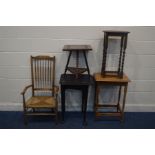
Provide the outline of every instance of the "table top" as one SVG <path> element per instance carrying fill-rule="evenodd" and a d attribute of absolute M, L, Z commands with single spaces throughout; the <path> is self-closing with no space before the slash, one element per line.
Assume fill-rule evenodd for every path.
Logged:
<path fill-rule="evenodd" d="M 131 33 L 127 31 L 117 31 L 111 30 L 107 30 L 102 32 L 106 33 L 110 35 L 115 35 L 113 36 L 117 35 L 121 35 Z"/>
<path fill-rule="evenodd" d="M 62 74 L 60 78 L 60 84 L 63 85 L 78 85 L 76 86 L 83 85 L 93 85 L 94 84 L 94 80 L 93 76 L 86 74 L 84 74 L 80 75 L 77 79 L 75 75 L 71 74 Z"/>
<path fill-rule="evenodd" d="M 78 52 L 82 51 L 81 52 L 85 51 L 89 51 L 93 49 L 92 48 L 90 45 L 64 45 L 63 50 L 64 51 L 80 51 Z"/>
<path fill-rule="evenodd" d="M 113 76 L 107 75 L 109 76 L 102 77 L 101 73 L 95 73 L 94 76 L 95 81 L 97 82 L 101 82 L 114 83 L 126 83 L 131 82 L 129 78 L 128 79 L 127 75 L 123 74 L 123 78 L 121 78 Z"/>

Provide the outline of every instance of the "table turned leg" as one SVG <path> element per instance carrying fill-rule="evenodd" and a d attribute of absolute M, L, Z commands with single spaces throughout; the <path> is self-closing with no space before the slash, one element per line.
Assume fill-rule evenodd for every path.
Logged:
<path fill-rule="evenodd" d="M 72 51 L 70 51 L 69 54 L 67 61 L 67 64 L 66 65 L 64 74 L 66 74 L 70 60 L 71 54 L 72 56 Z"/>
<path fill-rule="evenodd" d="M 120 102 L 121 94 L 122 86 L 119 86 L 118 98 L 117 107 L 117 112 L 119 112 L 120 108 Z"/>
<path fill-rule="evenodd" d="M 125 105 L 126 97 L 128 85 L 127 83 L 124 87 L 124 93 L 123 100 L 122 111 L 121 116 L 122 114 L 121 119 L 123 122 L 124 118 L 124 111 Z"/>
<path fill-rule="evenodd" d="M 65 89 L 62 85 L 61 88 L 61 107 L 62 119 L 63 123 L 64 122 L 64 118 L 65 110 Z"/>
<path fill-rule="evenodd" d="M 96 93 L 97 87 L 97 83 L 95 81 L 94 92 L 94 106 L 93 104 L 94 108 L 93 106 L 94 113 L 94 115 L 96 111 L 95 111 L 97 99 L 97 91 Z"/>
<path fill-rule="evenodd" d="M 83 93 L 82 98 L 83 112 L 83 124 L 86 125 L 87 125 L 86 118 L 87 104 L 88 90 L 88 86 L 84 86 L 82 90 L 82 95 Z"/>
<path fill-rule="evenodd" d="M 84 99 L 85 95 L 84 93 L 84 89 L 82 88 L 81 92 L 82 100 L 82 105 L 81 110 L 83 114 L 84 111 L 84 107 L 85 103 Z"/>
<path fill-rule="evenodd" d="M 86 52 L 85 54 L 86 51 L 83 52 L 86 65 L 88 73 L 89 76 L 90 74 L 90 72 L 89 68 L 86 56 Z"/>
<path fill-rule="evenodd" d="M 97 118 L 96 113 L 97 115 L 99 101 L 99 97 L 100 87 L 98 83 L 96 83 L 95 86 L 95 100 L 94 107 L 95 119 L 94 117 L 95 121 Z"/>

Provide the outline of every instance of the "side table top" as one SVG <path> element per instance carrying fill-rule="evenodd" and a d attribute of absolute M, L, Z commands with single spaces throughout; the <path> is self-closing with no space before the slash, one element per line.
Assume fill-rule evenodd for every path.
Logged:
<path fill-rule="evenodd" d="M 109 30 L 105 30 L 107 31 L 102 31 L 105 33 L 112 36 L 120 36 L 126 34 L 126 35 L 131 32 L 125 31 L 119 31 Z"/>
<path fill-rule="evenodd" d="M 123 78 L 122 78 L 111 76 L 107 75 L 109 76 L 102 77 L 101 73 L 95 73 L 94 76 L 95 81 L 98 82 L 106 82 L 109 83 L 107 82 L 121 83 L 119 82 L 124 83 L 131 82 L 127 75 L 125 74 L 123 74 Z"/>
<path fill-rule="evenodd" d="M 81 85 L 93 85 L 94 84 L 94 80 L 93 76 L 86 74 L 84 74 L 80 75 L 77 79 L 76 76 L 73 74 L 62 74 L 60 78 L 60 84 L 63 85 L 78 85 L 76 86 Z"/>
<path fill-rule="evenodd" d="M 92 47 L 89 45 L 64 45 L 63 50 L 64 51 L 88 51 L 92 50 Z"/>

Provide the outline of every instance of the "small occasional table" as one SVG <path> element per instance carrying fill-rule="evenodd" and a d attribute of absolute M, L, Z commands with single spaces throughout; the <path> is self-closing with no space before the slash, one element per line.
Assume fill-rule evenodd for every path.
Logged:
<path fill-rule="evenodd" d="M 66 65 L 64 74 L 66 74 L 67 71 L 71 72 L 71 73 L 76 75 L 77 79 L 79 75 L 79 74 L 83 74 L 85 72 L 89 73 L 87 74 L 90 75 L 90 72 L 87 60 L 86 53 L 92 50 L 92 47 L 89 45 L 66 45 L 63 47 L 63 51 L 68 51 L 69 53 L 67 63 Z M 69 66 L 69 64 L 71 56 L 74 52 L 76 55 L 76 66 L 72 67 L 73 66 Z M 86 67 L 79 67 L 79 57 L 80 53 L 84 58 L 84 59 Z"/>
<path fill-rule="evenodd" d="M 115 76 L 119 76 L 121 79 L 123 76 L 124 64 L 125 56 L 127 45 L 128 34 L 131 32 L 125 31 L 104 31 L 104 40 L 103 57 L 102 66 L 101 73 L 103 77 L 105 75 L 111 73 Z M 108 50 L 109 42 L 109 38 L 112 37 L 116 37 L 120 39 L 120 52 L 118 53 L 119 55 L 119 59 L 117 60 L 118 62 L 118 67 L 115 72 L 114 70 L 112 71 L 108 71 L 106 67 L 107 65 L 107 55 L 110 54 L 110 50 Z"/>
<path fill-rule="evenodd" d="M 95 118 L 97 118 L 101 116 L 114 116 L 119 117 L 122 122 L 124 117 L 124 112 L 126 96 L 127 92 L 128 84 L 130 81 L 128 77 L 127 77 L 124 73 L 122 78 L 111 76 L 102 76 L 101 73 L 96 73 L 95 75 L 94 73 L 95 87 L 95 108 L 94 106 L 95 114 Z M 106 86 L 104 85 L 115 86 L 119 87 L 118 94 L 118 99 L 116 103 L 112 104 L 100 104 L 99 102 L 100 86 Z M 105 109 L 106 108 L 114 108 L 114 110 L 110 111 L 101 111 L 101 109 Z M 120 101 L 121 97 L 122 94 L 122 107 Z M 123 91 L 122 93 L 122 88 L 124 88 Z"/>
<path fill-rule="evenodd" d="M 62 121 L 64 121 L 65 109 L 65 92 L 67 89 L 71 89 L 80 90 L 82 93 L 82 106 L 83 118 L 83 122 L 85 126 L 86 124 L 86 119 L 87 103 L 88 89 L 90 85 L 94 84 L 94 81 L 93 76 L 86 74 L 81 74 L 78 78 L 78 80 L 74 74 L 62 74 L 60 79 L 61 89 L 61 105 L 62 117 Z"/>

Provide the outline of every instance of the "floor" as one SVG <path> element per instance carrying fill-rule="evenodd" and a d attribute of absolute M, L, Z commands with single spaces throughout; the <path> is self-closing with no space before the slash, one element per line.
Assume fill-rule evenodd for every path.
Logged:
<path fill-rule="evenodd" d="M 24 125 L 23 120 L 23 113 L 18 111 L 19 112 L 13 112 L 1 111 L 0 114 L 0 129 L 155 129 L 155 113 L 153 112 L 126 112 L 125 115 L 125 119 L 123 123 L 122 123 L 118 120 L 115 118 L 103 118 L 99 120 L 95 121 L 94 118 L 94 113 L 90 112 L 87 112 L 87 126 L 83 126 L 82 122 L 83 118 L 81 112 L 66 112 L 65 117 L 65 121 L 63 124 L 61 121 L 56 125 L 53 118 L 50 116 L 34 116 L 29 117 L 28 125 L 26 126 Z"/>

